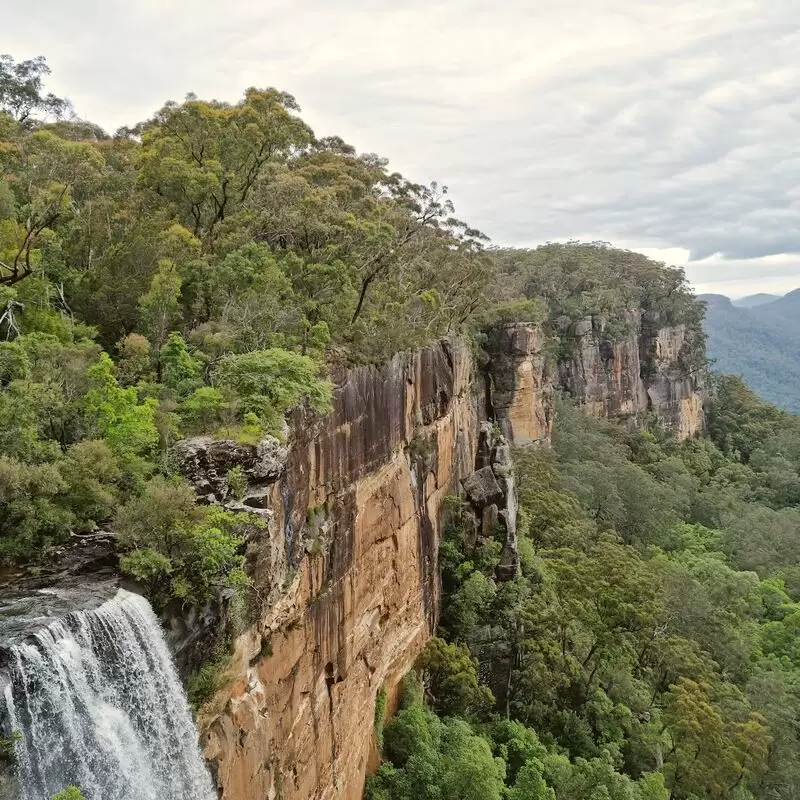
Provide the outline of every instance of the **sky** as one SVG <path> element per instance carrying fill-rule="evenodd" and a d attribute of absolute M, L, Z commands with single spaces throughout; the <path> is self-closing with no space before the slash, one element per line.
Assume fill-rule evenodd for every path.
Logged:
<path fill-rule="evenodd" d="M 339 135 L 360 150 L 388 157 L 392 168 L 421 183 L 435 180 L 448 187 L 459 217 L 487 233 L 496 244 L 522 246 L 567 239 L 604 240 L 683 267 L 696 289 L 738 296 L 760 291 L 782 293 L 800 286 L 800 19 L 796 0 L 406 0 L 181 0 L 35 0 L 4 0 L 0 32 L 0 50 L 20 59 L 45 54 L 53 72 L 47 88 L 70 99 L 78 113 L 111 131 L 147 118 L 168 99 L 181 100 L 190 90 L 202 98 L 236 101 L 247 86 L 274 86 L 293 94 L 317 135 Z"/>

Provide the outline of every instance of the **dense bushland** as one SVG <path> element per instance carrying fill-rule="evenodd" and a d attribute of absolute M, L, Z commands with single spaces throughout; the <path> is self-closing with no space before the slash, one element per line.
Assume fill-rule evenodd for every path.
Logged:
<path fill-rule="evenodd" d="M 676 443 L 655 429 L 630 433 L 617 426 L 590 419 L 566 405 L 560 408 L 552 452 L 523 450 L 515 454 L 522 519 L 521 576 L 507 582 L 496 578 L 501 543 L 476 536 L 471 511 L 454 499 L 440 557 L 444 597 L 439 637 L 431 642 L 416 665 L 425 682 L 425 697 L 410 700 L 383 732 L 385 764 L 369 783 L 367 795 L 375 800 L 426 798 L 604 799 L 797 798 L 800 785 L 800 743 L 795 722 L 800 715 L 800 651 L 797 646 L 800 589 L 800 420 L 757 400 L 737 378 L 719 378 L 709 417 L 710 438 Z"/>

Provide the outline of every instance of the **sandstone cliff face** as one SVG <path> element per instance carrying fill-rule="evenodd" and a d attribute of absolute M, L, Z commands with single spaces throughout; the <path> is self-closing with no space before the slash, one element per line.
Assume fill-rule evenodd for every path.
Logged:
<path fill-rule="evenodd" d="M 238 452 L 235 445 L 196 440 L 179 447 L 178 458 L 205 500 L 256 510 L 268 525 L 248 546 L 248 561 L 261 607 L 259 623 L 237 640 L 229 684 L 199 721 L 203 746 L 224 800 L 334 800 L 361 800 L 366 772 L 378 764 L 373 742 L 375 694 L 383 687 L 394 700 L 403 678 L 436 625 L 438 599 L 437 555 L 444 497 L 463 490 L 475 509 L 481 534 L 500 525 L 506 536 L 500 579 L 516 575 L 516 495 L 508 445 L 549 444 L 554 417 L 552 402 L 556 389 L 567 389 L 595 415 L 633 417 L 652 411 L 682 438 L 696 433 L 703 425 L 701 386 L 683 364 L 690 342 L 685 329 L 660 326 L 640 313 L 631 316 L 629 333 L 612 345 L 596 320 L 583 320 L 566 332 L 571 355 L 558 361 L 547 353 L 547 337 L 536 324 L 506 324 L 490 334 L 481 370 L 465 343 L 445 343 L 398 357 L 382 368 L 362 368 L 339 374 L 332 415 L 315 422 L 299 415 L 292 423 L 287 449 L 273 441 Z M 243 500 L 232 501 L 225 476 L 234 462 L 243 467 L 249 485 Z"/>
<path fill-rule="evenodd" d="M 702 371 L 694 366 L 698 353 L 691 332 L 683 325 L 673 326 L 662 324 L 656 315 L 648 315 L 639 309 L 626 312 L 622 331 L 610 332 L 599 318 L 587 317 L 561 329 L 562 345 L 558 368 L 558 384 L 595 416 L 628 418 L 633 423 L 650 412 L 680 440 L 690 437 L 704 430 L 703 397 Z"/>
<path fill-rule="evenodd" d="M 548 443 L 552 432 L 553 416 L 552 410 L 553 382 L 546 352 L 546 337 L 541 327 L 528 323 L 511 323 L 490 331 L 486 348 L 488 359 L 484 369 L 485 373 L 487 416 L 496 419 L 507 439 L 518 446 Z"/>
<path fill-rule="evenodd" d="M 203 745 L 225 800 L 360 798 L 372 752 L 374 701 L 382 685 L 392 695 L 435 626 L 438 599 L 437 554 L 443 500 L 475 466 L 477 419 L 471 351 L 465 346 L 444 344 L 397 358 L 384 368 L 363 368 L 341 375 L 333 413 L 316 428 L 296 419 L 283 474 L 244 502 L 261 507 L 270 524 L 263 540 L 251 543 L 250 562 L 264 610 L 259 624 L 238 640 L 231 684 L 217 699 L 216 710 L 200 721 Z"/>

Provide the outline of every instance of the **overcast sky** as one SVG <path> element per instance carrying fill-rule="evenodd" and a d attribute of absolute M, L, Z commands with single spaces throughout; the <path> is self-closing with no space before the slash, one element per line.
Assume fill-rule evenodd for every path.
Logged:
<path fill-rule="evenodd" d="M 21 58 L 45 54 L 54 72 L 47 88 L 70 98 L 79 113 L 111 130 L 147 118 L 167 99 L 181 99 L 190 90 L 202 97 L 236 101 L 247 86 L 275 86 L 295 95 L 306 119 L 319 135 L 338 134 L 360 149 L 388 157 L 393 168 L 418 181 L 436 180 L 449 186 L 458 214 L 500 244 L 532 246 L 547 240 L 602 239 L 683 266 L 698 289 L 737 296 L 756 291 L 786 291 L 800 286 L 800 22 L 797 0 L 504 0 L 187 0 L 4 0 L 0 30 L 0 50 Z"/>

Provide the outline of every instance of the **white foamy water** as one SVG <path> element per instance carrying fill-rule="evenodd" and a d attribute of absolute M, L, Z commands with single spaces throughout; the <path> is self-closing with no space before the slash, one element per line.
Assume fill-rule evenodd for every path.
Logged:
<path fill-rule="evenodd" d="M 89 800 L 215 800 L 216 794 L 202 759 L 187 702 L 158 621 L 145 598 L 123 590 L 95 610 L 73 613 L 37 631 L 33 637 L 10 648 L 10 681 L 3 694 L 7 727 L 23 735 L 16 745 L 17 771 L 22 800 L 46 800 L 69 784 L 78 786 Z"/>

